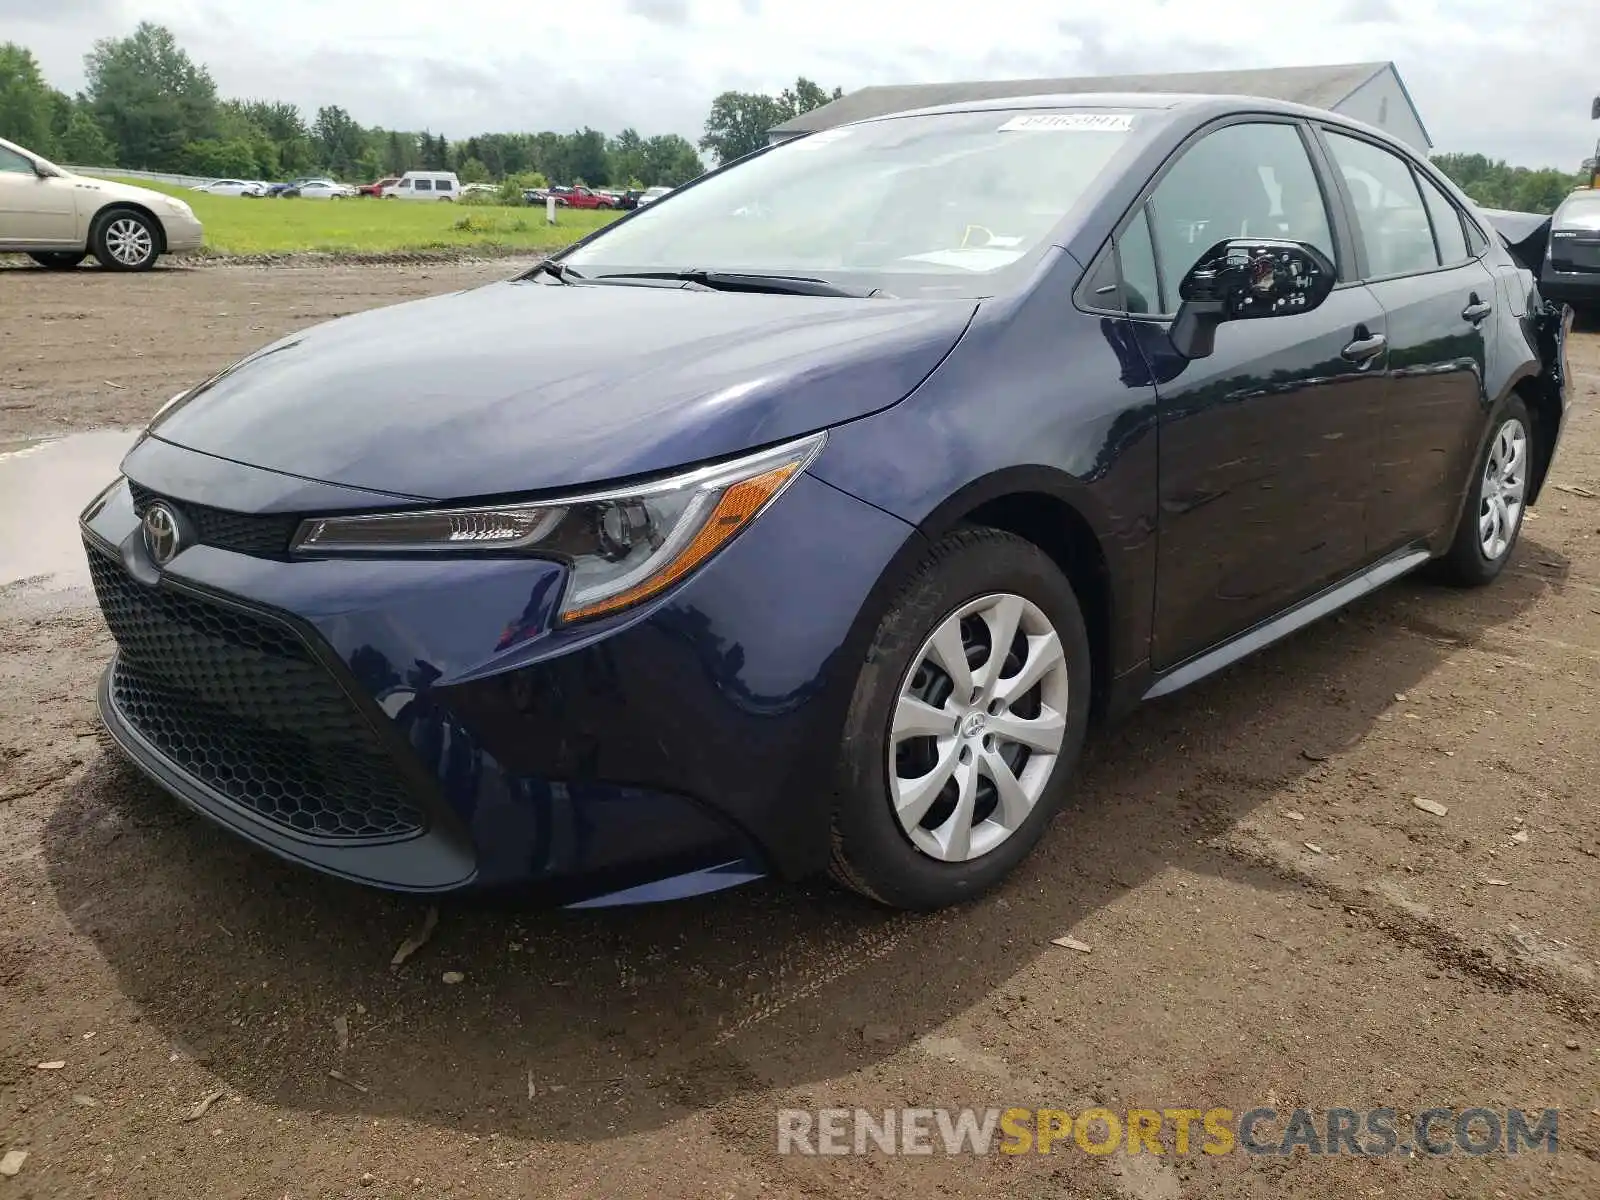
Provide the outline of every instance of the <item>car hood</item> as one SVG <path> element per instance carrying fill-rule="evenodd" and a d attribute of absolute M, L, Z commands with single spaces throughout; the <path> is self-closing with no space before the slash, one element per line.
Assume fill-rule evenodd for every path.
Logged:
<path fill-rule="evenodd" d="M 112 200 L 136 203 L 146 207 L 159 216 L 193 212 L 186 202 L 162 192 L 104 179 L 73 174 L 63 171 L 63 177 L 70 180 L 75 188 L 98 193 L 101 203 Z"/>
<path fill-rule="evenodd" d="M 960 337 L 975 311 L 975 302 L 803 297 L 630 286 L 558 285 L 528 280 L 507 282 L 367 312 L 296 332 L 224 371 L 161 413 L 151 427 L 153 436 L 201 452 L 320 481 L 423 499 L 483 497 L 570 488 L 655 472 L 794 437 L 880 410 L 901 400 L 929 375 Z"/>

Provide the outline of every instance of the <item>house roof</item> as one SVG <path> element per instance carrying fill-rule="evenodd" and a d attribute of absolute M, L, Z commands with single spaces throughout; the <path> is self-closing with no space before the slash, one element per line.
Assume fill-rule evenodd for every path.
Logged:
<path fill-rule="evenodd" d="M 1159 74 L 962 82 L 865 87 L 786 122 L 769 131 L 774 138 L 793 136 L 892 113 L 942 105 L 1019 96 L 1106 92 L 1252 95 L 1332 109 L 1377 75 L 1394 67 L 1389 61 L 1350 64 Z"/>

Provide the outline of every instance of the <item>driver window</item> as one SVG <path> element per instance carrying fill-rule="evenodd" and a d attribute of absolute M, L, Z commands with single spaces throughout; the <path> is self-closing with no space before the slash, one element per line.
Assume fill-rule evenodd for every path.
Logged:
<path fill-rule="evenodd" d="M 1177 282 L 1219 241 L 1237 237 L 1293 240 L 1308 243 L 1336 262 L 1327 209 L 1298 128 L 1291 124 L 1262 122 L 1229 125 L 1204 137 L 1184 154 L 1157 187 L 1148 204 L 1149 221 L 1169 300 L 1167 308 L 1176 307 Z"/>
<path fill-rule="evenodd" d="M 0 147 L 0 173 L 11 173 L 29 175 L 34 175 L 35 171 L 32 162 L 21 155 Z"/>

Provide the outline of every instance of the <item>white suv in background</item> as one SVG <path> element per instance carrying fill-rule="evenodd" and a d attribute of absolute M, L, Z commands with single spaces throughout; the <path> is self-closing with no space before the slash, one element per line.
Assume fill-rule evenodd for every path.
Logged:
<path fill-rule="evenodd" d="M 451 202 L 462 192 L 458 176 L 452 172 L 426 171 L 408 171 L 394 184 L 383 189 L 382 197 L 426 201 L 442 201 Z"/>
<path fill-rule="evenodd" d="M 147 270 L 161 254 L 198 250 L 203 242 L 203 229 L 190 207 L 183 201 L 160 192 L 99 179 L 73 175 L 17 145 L 0 138 L 0 253 L 27 253 L 44 268 L 71 269 L 92 253 L 105 269 L 124 271 Z"/>

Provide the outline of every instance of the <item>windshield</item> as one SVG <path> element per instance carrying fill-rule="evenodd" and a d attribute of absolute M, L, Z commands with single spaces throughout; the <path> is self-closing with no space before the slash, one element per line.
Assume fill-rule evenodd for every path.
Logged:
<path fill-rule="evenodd" d="M 749 161 L 676 191 L 564 257 L 563 264 L 588 277 L 644 271 L 701 271 L 803 276 L 901 295 L 917 292 L 974 298 L 994 294 L 1042 253 L 1052 234 L 1087 191 L 1162 113 L 1082 109 L 971 112 L 888 119 L 827 130 L 775 147 Z"/>
<path fill-rule="evenodd" d="M 1556 216 L 1553 227 L 1567 229 L 1600 230 L 1600 194 L 1571 197 L 1562 204 Z"/>

